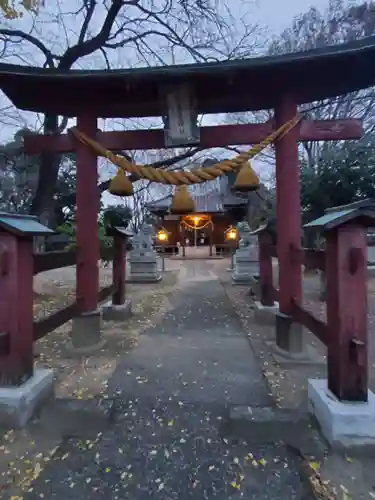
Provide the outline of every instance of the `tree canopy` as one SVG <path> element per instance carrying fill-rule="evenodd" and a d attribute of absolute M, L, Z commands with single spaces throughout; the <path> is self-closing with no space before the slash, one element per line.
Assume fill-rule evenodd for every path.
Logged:
<path fill-rule="evenodd" d="M 357 142 L 351 141 L 338 144 L 334 149 L 330 148 L 323 152 L 315 165 L 311 166 L 305 158 L 301 163 L 301 202 L 305 222 L 321 216 L 326 208 L 348 204 L 366 198 L 375 198 L 375 138 L 373 134 L 368 134 L 361 140 Z"/>

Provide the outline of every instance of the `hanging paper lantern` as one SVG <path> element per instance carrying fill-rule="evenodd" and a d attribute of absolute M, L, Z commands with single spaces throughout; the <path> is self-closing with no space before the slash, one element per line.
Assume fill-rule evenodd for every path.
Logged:
<path fill-rule="evenodd" d="M 236 191 L 245 192 L 252 191 L 258 189 L 260 185 L 259 178 L 251 166 L 250 162 L 246 162 L 243 166 L 238 173 L 234 184 L 234 188 Z"/>
<path fill-rule="evenodd" d="M 118 168 L 117 172 L 114 178 L 110 181 L 109 191 L 112 195 L 117 196 L 129 196 L 133 194 L 133 187 L 132 183 L 129 179 L 125 172 L 120 168 Z"/>
<path fill-rule="evenodd" d="M 183 215 L 185 214 L 189 214 L 195 211 L 195 203 L 188 190 L 186 185 L 182 185 L 177 187 L 173 196 L 170 209 L 171 213 Z"/>

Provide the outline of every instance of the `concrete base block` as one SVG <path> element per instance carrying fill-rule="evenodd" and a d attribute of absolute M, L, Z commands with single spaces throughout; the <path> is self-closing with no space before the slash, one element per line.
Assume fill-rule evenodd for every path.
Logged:
<path fill-rule="evenodd" d="M 232 284 L 235 285 L 249 285 L 251 282 L 252 275 L 239 275 L 235 273 L 233 273 L 232 276 Z"/>
<path fill-rule="evenodd" d="M 235 285 L 249 285 L 251 281 L 251 276 L 249 275 L 239 275 L 235 273 L 233 273 L 232 276 L 232 284 Z"/>
<path fill-rule="evenodd" d="M 66 348 L 69 352 L 77 354 L 86 355 L 101 349 L 105 344 L 105 339 L 101 339 L 101 321 L 102 317 L 100 308 L 98 310 L 82 314 L 72 319 L 71 341 L 66 344 Z"/>
<path fill-rule="evenodd" d="M 276 320 L 276 315 L 279 311 L 279 305 L 276 301 L 273 306 L 265 306 L 259 301 L 254 301 L 254 307 L 255 305 L 254 314 L 254 319 L 257 323 L 262 324 L 274 325 Z"/>
<path fill-rule="evenodd" d="M 40 407 L 40 406 L 54 395 L 54 380 L 53 371 L 49 369 L 36 369 L 33 376 L 23 384 L 17 387 L 4 387 L 0 388 L 0 424 L 14 428 L 23 428 L 31 418 Z"/>
<path fill-rule="evenodd" d="M 159 267 L 158 260 L 158 256 L 154 252 L 143 255 L 133 254 L 129 260 L 130 268 L 130 272 L 129 277 L 127 281 L 131 283 L 154 283 L 160 281 L 162 277 Z"/>
<path fill-rule="evenodd" d="M 126 282 L 131 283 L 154 283 L 159 282 L 163 279 L 161 274 L 157 274 L 152 276 L 148 275 L 137 274 L 133 274 L 132 273 L 126 281 Z"/>
<path fill-rule="evenodd" d="M 289 352 L 279 348 L 276 343 L 271 341 L 267 341 L 266 344 L 269 348 L 271 352 L 272 357 L 277 364 L 283 367 L 305 365 L 324 366 L 326 363 L 326 359 L 318 353 L 316 349 L 309 345 L 305 345 L 303 352 Z"/>
<path fill-rule="evenodd" d="M 314 415 L 320 426 L 322 433 L 329 443 L 334 448 L 352 448 L 362 446 L 375 446 L 375 396 L 373 392 L 368 391 L 368 403 L 340 402 L 328 389 L 326 379 L 308 379 L 308 395 L 309 411 Z"/>
<path fill-rule="evenodd" d="M 303 326 L 294 322 L 291 316 L 279 312 L 275 315 L 276 321 L 276 344 L 281 351 L 284 351 L 293 355 L 299 355 L 303 353 L 305 345 L 303 334 Z"/>
<path fill-rule="evenodd" d="M 127 299 L 124 304 L 119 305 L 115 305 L 110 302 L 107 303 L 102 306 L 102 319 L 105 321 L 122 321 L 126 320 L 131 316 L 132 312 L 132 303 L 130 299 Z"/>
<path fill-rule="evenodd" d="M 233 284 L 250 284 L 252 279 L 255 274 L 259 274 L 259 265 L 258 261 L 251 258 L 248 248 L 241 248 L 237 250 L 235 255 L 234 270 L 232 277 Z"/>
<path fill-rule="evenodd" d="M 261 293 L 260 280 L 258 275 L 253 275 L 250 284 L 250 291 L 253 297 L 255 297 L 257 301 L 260 301 L 261 297 Z"/>

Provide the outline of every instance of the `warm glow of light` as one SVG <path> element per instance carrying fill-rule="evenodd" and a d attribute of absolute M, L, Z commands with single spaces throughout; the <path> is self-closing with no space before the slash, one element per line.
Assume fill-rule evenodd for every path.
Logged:
<path fill-rule="evenodd" d="M 230 240 L 236 240 L 237 238 L 237 231 L 234 229 L 232 229 L 227 232 L 227 239 Z"/>
<path fill-rule="evenodd" d="M 164 231 L 159 231 L 157 234 L 157 239 L 160 241 L 167 241 L 168 237 L 167 233 Z"/>
<path fill-rule="evenodd" d="M 201 218 L 197 216 L 196 215 L 193 219 L 195 225 L 197 226 L 199 223 L 201 219 Z"/>

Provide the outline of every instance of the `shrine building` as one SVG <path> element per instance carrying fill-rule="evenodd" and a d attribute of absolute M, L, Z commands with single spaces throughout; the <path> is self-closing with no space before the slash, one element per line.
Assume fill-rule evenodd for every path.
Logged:
<path fill-rule="evenodd" d="M 233 187 L 236 175 L 232 173 L 205 183 L 190 186 L 189 192 L 194 201 L 195 209 L 193 213 L 181 215 L 171 213 L 172 192 L 166 196 L 147 205 L 147 209 L 154 215 L 160 218 L 159 229 L 156 235 L 156 247 L 167 253 L 178 253 L 180 247 L 184 256 L 189 253 L 188 247 L 207 246 L 209 255 L 220 255 L 230 252 L 237 243 L 237 236 L 236 223 L 249 218 L 251 212 L 259 212 L 263 207 L 266 194 L 266 189 L 262 186 L 257 191 L 242 193 L 235 191 Z"/>

